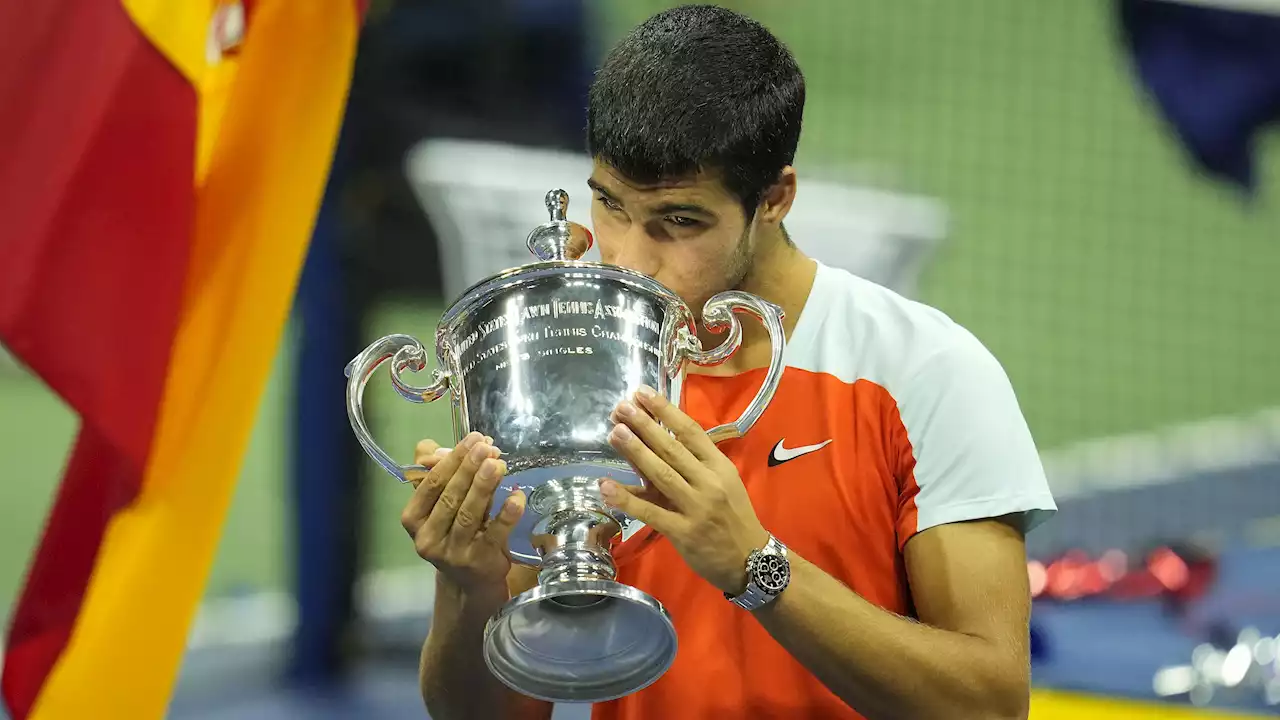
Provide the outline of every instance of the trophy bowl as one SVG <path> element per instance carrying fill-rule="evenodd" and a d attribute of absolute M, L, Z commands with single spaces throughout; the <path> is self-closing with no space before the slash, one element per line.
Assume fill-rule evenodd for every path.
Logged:
<path fill-rule="evenodd" d="M 629 486 L 643 486 L 643 479 L 609 444 L 612 409 L 647 384 L 678 405 L 687 362 L 707 367 L 727 360 L 742 343 L 741 313 L 753 316 L 766 327 L 772 344 L 771 363 L 761 388 L 739 419 L 707 430 L 713 442 L 741 437 L 762 414 L 780 383 L 785 340 L 782 309 L 753 295 L 733 290 L 712 297 L 703 307 L 702 320 L 707 329 L 728 335 L 721 345 L 704 352 L 698 339 L 693 313 L 680 298 L 653 278 L 621 267 L 578 260 L 593 243 L 587 228 L 567 220 L 568 194 L 556 189 L 545 196 L 550 221 L 534 229 L 525 242 L 538 261 L 494 275 L 472 286 L 443 313 L 433 344 L 438 367 L 429 386 L 412 385 L 403 375 L 427 368 L 427 349 L 411 335 L 390 335 L 376 340 L 347 365 L 347 408 L 352 428 L 367 453 L 389 473 L 407 483 L 406 472 L 425 468 L 399 464 L 374 442 L 364 418 L 363 393 L 371 374 L 389 360 L 392 384 L 403 398 L 423 404 L 450 395 L 456 440 L 475 431 L 492 437 L 509 469 L 490 509 L 495 516 L 508 494 L 518 488 L 527 494 L 526 511 L 509 538 L 511 561 L 538 569 L 538 586 L 511 599 L 486 625 L 483 652 L 490 671 L 507 686 L 530 697 L 556 702 L 600 702 L 630 694 L 656 681 L 672 664 L 678 645 L 673 623 L 660 602 L 638 589 L 618 582 L 610 545 L 630 519 L 603 504 L 597 484 L 605 477 Z"/>

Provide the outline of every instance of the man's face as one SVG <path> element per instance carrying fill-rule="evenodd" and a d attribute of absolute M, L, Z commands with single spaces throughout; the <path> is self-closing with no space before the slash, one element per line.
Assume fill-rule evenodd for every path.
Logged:
<path fill-rule="evenodd" d="M 739 286 L 748 269 L 751 255 L 752 235 L 741 204 L 715 177 L 703 175 L 653 186 L 637 186 L 597 159 L 588 183 L 594 193 L 591 213 L 595 237 L 604 261 L 652 276 L 679 295 L 698 316 L 704 304 L 713 294 Z"/>

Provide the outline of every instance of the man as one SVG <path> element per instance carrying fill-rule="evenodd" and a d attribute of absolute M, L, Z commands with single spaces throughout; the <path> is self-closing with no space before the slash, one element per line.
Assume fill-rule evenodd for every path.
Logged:
<path fill-rule="evenodd" d="M 688 378 L 681 409 L 643 392 L 615 410 L 611 442 L 649 482 L 651 490 L 636 495 L 606 481 L 600 486 L 606 501 L 647 524 L 618 548 L 619 580 L 651 594 L 671 611 L 681 644 L 672 668 L 651 687 L 593 709 L 595 718 L 1025 718 L 1029 703 L 1028 592 L 1023 533 L 1055 510 L 1032 439 L 1002 367 L 975 338 L 941 313 L 802 255 L 782 226 L 798 187 L 793 160 L 801 128 L 804 80 L 789 51 L 759 24 L 725 9 L 694 5 L 660 13 L 634 30 L 610 53 L 591 90 L 588 128 L 594 227 L 604 260 L 652 275 L 698 309 L 713 294 L 733 287 L 757 294 L 786 309 L 786 369 L 772 404 L 747 436 L 715 446 L 701 429 L 737 417 L 760 385 L 771 349 L 762 329 L 746 322 L 742 349 L 723 366 Z M 420 554 L 439 569 L 433 628 L 424 646 L 420 683 L 433 718 L 547 718 L 551 707 L 509 692 L 489 675 L 480 654 L 484 622 L 511 596 L 536 582 L 530 570 L 513 570 L 502 548 L 526 498 L 515 493 L 492 521 L 484 513 L 505 469 L 488 439 L 472 435 L 450 452 L 424 440 L 416 461 L 430 467 L 401 518 Z"/>

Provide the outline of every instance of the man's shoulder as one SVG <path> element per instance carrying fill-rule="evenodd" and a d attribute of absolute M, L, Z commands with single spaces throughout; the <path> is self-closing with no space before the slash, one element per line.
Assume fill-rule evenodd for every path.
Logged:
<path fill-rule="evenodd" d="M 969 330 L 940 309 L 901 294 L 843 269 L 821 266 L 820 279 L 810 300 L 816 316 L 793 356 L 794 364 L 804 369 L 836 375 L 848 382 L 867 380 L 893 390 L 926 371 L 966 363 L 991 353 Z"/>

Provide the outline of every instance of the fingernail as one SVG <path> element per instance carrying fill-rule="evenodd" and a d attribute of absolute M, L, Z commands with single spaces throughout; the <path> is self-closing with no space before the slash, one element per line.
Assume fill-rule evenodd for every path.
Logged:
<path fill-rule="evenodd" d="M 472 432 L 465 437 L 461 443 L 464 447 L 469 448 L 477 443 L 483 436 L 477 432 Z"/>
<path fill-rule="evenodd" d="M 497 467 L 496 463 L 490 460 L 486 460 L 481 465 L 478 473 L 479 477 L 486 480 L 495 478 L 497 475 Z"/>
<path fill-rule="evenodd" d="M 616 482 L 611 480 L 602 480 L 599 485 L 602 498 L 609 500 L 617 499 L 618 489 Z"/>
<path fill-rule="evenodd" d="M 509 496 L 504 502 L 501 512 L 504 514 L 509 516 L 519 511 L 520 504 L 517 499 L 517 498 L 514 494 Z"/>
<path fill-rule="evenodd" d="M 620 442 L 626 442 L 633 439 L 634 435 L 629 427 L 624 424 L 617 424 L 612 433 L 615 439 Z"/>
<path fill-rule="evenodd" d="M 654 389 L 646 385 L 641 385 L 637 390 L 637 395 L 643 399 L 653 399 L 657 394 Z"/>
<path fill-rule="evenodd" d="M 487 445 L 479 444 L 471 448 L 469 455 L 470 459 L 478 463 L 484 460 L 488 456 L 489 450 Z"/>
<path fill-rule="evenodd" d="M 632 417 L 636 412 L 636 407 L 630 403 L 625 401 L 616 406 L 616 412 L 619 416 L 626 417 Z"/>
<path fill-rule="evenodd" d="M 485 441 L 489 444 L 492 445 L 494 441 L 494 438 L 488 435 L 484 436 Z"/>
<path fill-rule="evenodd" d="M 452 448 L 438 448 L 434 454 L 438 457 L 446 457 L 452 452 Z"/>

